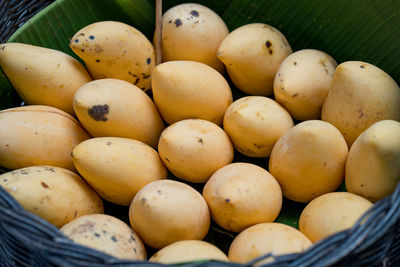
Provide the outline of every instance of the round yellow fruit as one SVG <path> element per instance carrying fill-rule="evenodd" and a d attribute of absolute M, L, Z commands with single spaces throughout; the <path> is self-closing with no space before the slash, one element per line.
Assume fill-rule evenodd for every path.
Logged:
<path fill-rule="evenodd" d="M 239 232 L 252 225 L 265 222 L 273 222 L 279 214 L 282 204 L 282 194 L 280 186 L 273 176 L 269 174 L 266 170 L 256 165 L 248 163 L 232 163 L 216 171 L 206 183 L 203 190 L 203 195 L 209 207 L 212 218 L 218 225 L 230 231 Z"/>
<path fill-rule="evenodd" d="M 321 51 L 313 49 L 303 49 L 295 52 L 283 60 L 275 76 L 274 83 L 274 93 L 275 99 L 289 111 L 293 118 L 300 120 L 320 119 L 322 106 L 330 88 L 334 71 L 337 66 L 336 61 L 329 55 Z"/>
<path fill-rule="evenodd" d="M 344 169 L 348 151 L 347 145 L 339 130 L 329 123 L 318 120 L 310 120 L 299 123 L 288 131 L 278 140 L 273 149 L 269 161 L 269 171 L 277 180 L 281 186 L 283 194 L 286 198 L 300 202 L 309 202 L 314 198 L 323 194 L 334 191 L 339 187 L 344 178 Z"/>
<path fill-rule="evenodd" d="M 354 194 L 346 192 L 332 192 L 320 196 L 312 200 L 304 209 L 301 214 L 299 221 L 299 230 L 313 242 L 316 242 L 338 232 L 351 228 L 362 215 L 372 206 L 371 202 L 364 198 Z"/>
<path fill-rule="evenodd" d="M 196 183 L 205 183 L 213 173 L 220 168 L 232 162 L 234 150 L 231 142 L 227 134 L 219 127 L 215 124 L 206 120 L 194 119 L 186 119 L 178 122 L 166 128 L 162 134 L 159 141 L 158 150 L 161 158 L 167 168 L 177 177 L 183 180 Z"/>
<path fill-rule="evenodd" d="M 261 96 L 248 96 L 239 99 L 232 103 L 225 112 L 223 123 L 223 127 L 225 131 L 229 136 L 235 148 L 244 155 L 251 157 L 268 157 L 276 141 L 288 130 L 294 125 L 293 120 L 287 110 L 275 101 L 269 98 Z"/>
<path fill-rule="evenodd" d="M 162 23 L 162 55 L 163 61 L 183 60 L 196 61 L 206 64 L 223 74 L 225 65 L 217 58 L 217 51 L 220 44 L 227 35 L 229 31 L 225 23 L 218 14 L 204 5 L 192 3 L 185 3 L 172 7 L 163 14 Z"/>
<path fill-rule="evenodd" d="M 228 261 L 228 259 L 224 252 L 214 245 L 205 241 L 199 240 L 185 240 L 181 241 L 178 241 L 166 246 L 155 253 L 148 261 L 161 263 L 166 264 L 174 264 L 197 261 L 205 260 Z"/>
<path fill-rule="evenodd" d="M 218 50 L 217 57 L 223 62 L 232 81 L 238 89 L 248 94 L 255 95 L 261 95 L 265 96 L 273 94 L 273 88 L 274 76 L 283 60 L 293 52 L 284 35 L 277 29 L 269 25 L 261 23 L 252 23 L 240 27 L 231 32 L 222 42 Z"/>
<path fill-rule="evenodd" d="M 181 182 L 170 180 L 159 180 L 151 183 L 142 188 L 135 196 L 130 206 L 129 215 L 130 223 L 135 232 L 139 234 L 145 244 L 155 249 L 159 249 L 177 241 L 186 240 L 202 240 L 208 232 L 210 224 L 210 216 L 207 204 L 201 194 L 187 184 Z"/>
<path fill-rule="evenodd" d="M 228 257 L 230 261 L 238 263 L 245 263 L 258 257 L 266 254 L 271 253 L 276 256 L 279 255 L 302 252 L 312 245 L 311 241 L 306 236 L 296 229 L 287 225 L 279 223 L 261 223 L 247 228 L 237 235 L 231 244 L 229 250 Z M 258 262 L 255 264 L 259 265 L 270 262 L 272 259 L 266 259 Z"/>

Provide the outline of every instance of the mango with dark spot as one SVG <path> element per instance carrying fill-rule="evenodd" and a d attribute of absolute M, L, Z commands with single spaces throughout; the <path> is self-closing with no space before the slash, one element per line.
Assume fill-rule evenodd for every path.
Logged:
<path fill-rule="evenodd" d="M 146 260 L 146 251 L 143 243 L 140 238 L 128 225 L 118 218 L 109 215 L 99 214 L 88 215 L 82 216 L 65 225 L 60 229 L 62 233 L 72 240 L 77 243 L 106 253 L 119 259 L 132 260 Z M 89 235 L 86 231 L 82 231 L 81 226 L 85 224 L 90 221 L 91 226 Z M 131 242 L 133 238 L 135 242 Z"/>
<path fill-rule="evenodd" d="M 24 208 L 26 211 L 31 212 L 44 219 L 58 228 L 80 216 L 93 213 L 104 213 L 103 204 L 101 199 L 91 187 L 80 177 L 75 173 L 66 169 L 52 166 L 34 166 L 21 169 L 19 171 L 3 173 L 0 177 L 0 186 L 4 187 Z M 44 168 L 50 168 L 54 171 L 43 171 Z"/>
<path fill-rule="evenodd" d="M 94 79 L 101 79 L 106 77 L 123 80 L 132 83 L 137 79 L 127 72 L 127 70 L 134 74 L 139 74 L 144 72 L 150 74 L 154 66 L 155 57 L 153 46 L 144 34 L 135 28 L 125 23 L 114 21 L 102 21 L 90 24 L 79 30 L 72 39 L 77 41 L 71 41 L 70 46 L 74 53 L 84 61 L 90 73 Z M 150 80 L 138 80 L 137 86 L 146 90 L 151 88 Z"/>

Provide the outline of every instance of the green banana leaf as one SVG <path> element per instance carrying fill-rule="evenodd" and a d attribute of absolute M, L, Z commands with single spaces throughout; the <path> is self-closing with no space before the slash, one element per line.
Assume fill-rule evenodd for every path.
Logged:
<path fill-rule="evenodd" d="M 306 48 L 312 48 L 321 50 L 333 56 L 338 63 L 349 60 L 358 60 L 365 61 L 378 66 L 389 74 L 399 83 L 400 79 L 400 0 L 327 0 L 323 1 L 307 0 L 287 0 L 283 1 L 269 0 L 204 0 L 202 1 L 189 1 L 200 3 L 209 7 L 218 13 L 224 20 L 231 30 L 248 23 L 255 22 L 267 23 L 277 28 L 286 36 L 294 51 Z M 77 31 L 88 24 L 98 21 L 107 20 L 117 20 L 130 24 L 142 32 L 151 40 L 154 32 L 155 12 L 155 0 L 59 0 L 54 2 L 20 28 L 8 41 L 27 43 L 57 49 L 65 52 L 78 59 L 69 47 L 69 41 Z M 3 73 L 0 72 L 0 109 L 19 106 L 22 102 Z M 284 199 L 282 212 L 276 221 L 298 227 L 298 218 L 305 205 Z M 206 239 L 222 248 L 226 252 L 235 234 L 227 232 L 213 223 L 210 233 Z M 127 209 L 106 202 L 106 212 L 113 214 L 127 222 Z M 266 168 L 268 159 L 251 159 L 236 152 L 235 161 L 251 162 Z M 163 7 L 164 11 L 173 6 L 188 1 L 180 0 L 164 0 Z M 231 83 L 235 99 L 244 96 Z M 202 186 L 194 185 L 200 192 Z M 346 190 L 342 185 L 341 190 Z"/>

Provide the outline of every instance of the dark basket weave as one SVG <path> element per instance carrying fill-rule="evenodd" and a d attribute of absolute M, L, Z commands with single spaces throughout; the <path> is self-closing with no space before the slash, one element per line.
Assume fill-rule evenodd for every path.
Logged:
<path fill-rule="evenodd" d="M 391 195 L 375 204 L 353 228 L 339 233 L 324 240 L 303 253 L 274 257 L 270 255 L 266 255 L 243 265 L 215 261 L 191 263 L 180 265 L 186 267 L 198 266 L 213 267 L 219 267 L 250 266 L 267 257 L 274 258 L 273 262 L 262 266 L 313 266 L 400 266 L 400 183 L 395 192 Z M 8 193 L 4 188 L 0 187 L 0 266 L 131 266 L 163 266 L 159 264 L 142 261 L 125 261 L 117 259 L 95 250 L 74 243 L 65 237 L 57 228 L 35 215 L 24 210 Z M 51 0 L 30 0 L 18 1 L 0 0 L 0 42 L 5 42 L 15 30 L 40 10 L 52 2 Z"/>

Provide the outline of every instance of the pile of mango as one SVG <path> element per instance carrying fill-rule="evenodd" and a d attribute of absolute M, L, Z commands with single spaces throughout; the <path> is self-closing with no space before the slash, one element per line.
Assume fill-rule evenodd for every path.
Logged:
<path fill-rule="evenodd" d="M 304 251 L 318 241 L 350 227 L 377 201 L 392 193 L 400 180 L 400 88 L 390 76 L 378 67 L 366 62 L 352 61 L 337 63 L 331 55 L 315 49 L 293 51 L 285 36 L 275 27 L 262 23 L 246 24 L 230 32 L 222 19 L 212 10 L 199 4 L 181 4 L 167 11 L 162 18 L 162 63 L 156 66 L 154 45 L 141 32 L 129 25 L 115 21 L 96 22 L 81 29 L 70 39 L 70 47 L 81 61 L 60 51 L 21 43 L 5 43 L 0 45 L 0 66 L 26 105 L 0 111 L 0 165 L 10 171 L 0 175 L 0 184 L 27 210 L 38 215 L 59 228 L 70 239 L 122 259 L 134 259 L 170 263 L 207 259 L 237 262 L 245 262 L 270 252 L 277 255 Z M 299 230 L 275 221 L 281 211 L 283 198 L 307 204 L 299 219 Z M 211 221 L 236 235 L 226 254 L 214 244 L 203 241 L 210 229 Z M 122 206 L 129 206 L 129 226 L 118 218 L 104 213 L 103 200 Z M 234 161 L 235 153 L 266 160 L 262 167 L 255 164 Z M 237 88 L 242 94 L 234 100 L 232 88 Z M 158 250 L 154 255 L 146 255 L 146 247 Z M 348 192 L 335 192 L 343 182 Z M 195 190 L 191 184 L 201 185 L 202 191 Z M 168 171 L 177 179 L 167 179 Z"/>

